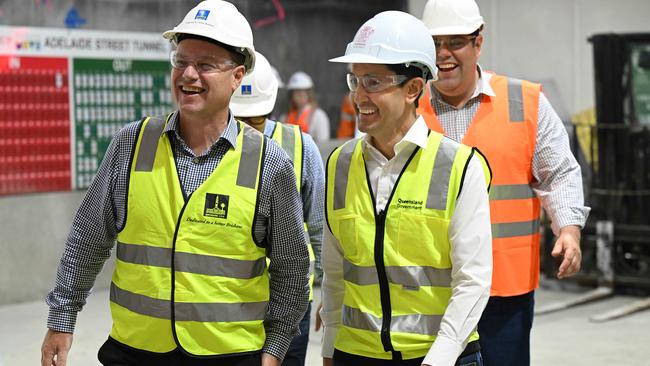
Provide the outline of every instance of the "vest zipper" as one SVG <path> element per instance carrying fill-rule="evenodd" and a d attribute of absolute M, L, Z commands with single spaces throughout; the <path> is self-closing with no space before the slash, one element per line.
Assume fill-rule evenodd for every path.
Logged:
<path fill-rule="evenodd" d="M 382 310 L 381 340 L 385 351 L 390 352 L 394 351 L 390 335 L 391 313 L 392 313 L 390 297 L 389 285 L 385 268 L 384 259 L 384 236 L 386 216 L 386 210 L 381 210 L 376 217 L 376 228 L 374 248 L 374 258 L 378 276 L 380 292 L 380 299 Z"/>

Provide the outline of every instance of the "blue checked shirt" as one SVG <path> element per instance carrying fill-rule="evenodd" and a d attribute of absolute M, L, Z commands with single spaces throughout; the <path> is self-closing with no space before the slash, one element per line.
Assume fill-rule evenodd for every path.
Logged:
<path fill-rule="evenodd" d="M 307 224 L 311 244 L 313 248 L 316 260 L 315 267 L 317 274 L 322 273 L 321 256 L 322 239 L 323 231 L 324 197 L 325 184 L 324 169 L 320 152 L 312 137 L 306 133 L 302 133 L 303 141 L 303 172 L 301 180 L 301 188 L 300 192 L 302 197 L 304 220 Z M 276 126 L 276 122 L 271 120 L 267 119 L 265 124 L 264 135 L 271 137 Z"/>
<path fill-rule="evenodd" d="M 47 325 L 51 330 L 73 333 L 77 314 L 81 310 L 103 264 L 109 257 L 120 227 L 124 224 L 130 160 L 137 133 L 138 122 L 132 122 L 117 132 L 108 148 L 103 161 L 75 217 L 58 270 L 55 286 L 45 298 L 50 308 Z M 302 206 L 295 184 L 295 175 L 289 158 L 276 143 L 267 143 L 264 158 L 264 167 L 260 189 L 257 219 L 254 225 L 254 234 L 258 240 L 266 243 L 267 253 L 270 259 L 269 272 L 271 277 L 269 306 L 265 321 L 266 339 L 263 351 L 282 359 L 286 352 L 308 305 L 308 281 L 309 263 L 307 247 L 304 237 Z M 178 134 L 178 115 L 176 112 L 162 132 L 168 134 L 172 142 L 178 174 L 183 189 L 188 195 L 203 183 L 217 166 L 228 149 L 235 145 L 238 132 L 238 125 L 231 116 L 221 137 L 202 155 L 197 157 Z"/>

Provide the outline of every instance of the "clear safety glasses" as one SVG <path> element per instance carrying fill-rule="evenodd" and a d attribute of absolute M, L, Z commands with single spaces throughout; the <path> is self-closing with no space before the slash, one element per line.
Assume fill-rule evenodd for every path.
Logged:
<path fill-rule="evenodd" d="M 234 61 L 226 59 L 219 59 L 209 56 L 193 59 L 192 59 L 180 54 L 176 51 L 172 51 L 170 54 L 170 62 L 173 68 L 182 71 L 191 65 L 197 72 L 207 74 L 227 71 L 232 69 L 238 65 Z"/>
<path fill-rule="evenodd" d="M 366 92 L 371 93 L 382 91 L 392 86 L 400 84 L 408 79 L 408 77 L 403 75 L 366 75 L 358 77 L 351 73 L 347 73 L 347 84 L 350 91 L 356 92 L 360 84 Z"/>

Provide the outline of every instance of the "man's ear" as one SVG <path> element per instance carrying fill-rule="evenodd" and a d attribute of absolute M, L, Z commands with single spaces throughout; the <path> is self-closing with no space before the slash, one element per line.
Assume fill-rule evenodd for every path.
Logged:
<path fill-rule="evenodd" d="M 233 71 L 233 91 L 237 89 L 240 85 L 245 75 L 245 67 L 242 65 L 238 65 Z"/>
<path fill-rule="evenodd" d="M 418 77 L 409 80 L 405 86 L 406 88 L 406 99 L 409 104 L 413 104 L 417 100 L 419 99 L 423 92 L 426 84 L 425 79 Z"/>

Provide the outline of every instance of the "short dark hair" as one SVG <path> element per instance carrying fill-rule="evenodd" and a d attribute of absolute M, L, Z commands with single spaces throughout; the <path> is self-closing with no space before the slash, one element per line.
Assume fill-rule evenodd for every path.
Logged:
<path fill-rule="evenodd" d="M 176 46 L 183 40 L 190 39 L 194 39 L 203 41 L 211 43 L 216 45 L 222 48 L 227 50 L 231 55 L 232 60 L 238 65 L 244 65 L 245 61 L 245 55 L 235 49 L 235 47 L 225 44 L 213 39 L 206 37 L 198 35 L 183 33 L 178 33 L 175 39 Z"/>
<path fill-rule="evenodd" d="M 412 64 L 407 67 L 406 64 L 387 64 L 388 69 L 392 71 L 397 75 L 403 75 L 408 78 L 398 85 L 401 87 L 405 85 L 409 80 L 419 77 L 425 79 L 425 88 L 426 86 L 426 79 L 423 70 L 418 66 Z M 419 97 L 415 102 L 416 109 L 419 105 L 418 101 Z M 421 93 L 424 91 L 424 87 Z"/>

